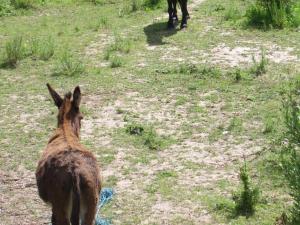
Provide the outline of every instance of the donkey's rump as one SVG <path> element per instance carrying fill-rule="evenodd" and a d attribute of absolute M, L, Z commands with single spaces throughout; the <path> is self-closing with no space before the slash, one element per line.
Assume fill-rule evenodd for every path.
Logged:
<path fill-rule="evenodd" d="M 67 200 L 66 198 L 70 193 L 76 185 L 77 182 L 79 182 L 79 188 L 84 190 L 88 184 L 99 186 L 100 184 L 99 178 L 97 173 L 98 169 L 96 161 L 94 157 L 88 152 L 84 152 L 77 150 L 68 149 L 61 151 L 52 153 L 48 155 L 43 159 L 39 163 L 36 173 L 37 183 L 38 188 L 40 197 L 46 202 L 52 203 L 54 201 Z"/>

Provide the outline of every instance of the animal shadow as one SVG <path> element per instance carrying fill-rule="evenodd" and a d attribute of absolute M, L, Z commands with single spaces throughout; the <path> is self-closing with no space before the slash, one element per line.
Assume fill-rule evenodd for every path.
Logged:
<path fill-rule="evenodd" d="M 157 23 L 151 24 L 145 27 L 144 28 L 144 33 L 146 34 L 147 38 L 147 43 L 150 45 L 163 45 L 167 43 L 163 41 L 163 38 L 171 36 L 176 34 L 178 30 L 179 29 L 167 29 L 167 26 L 165 22 L 159 22 Z"/>

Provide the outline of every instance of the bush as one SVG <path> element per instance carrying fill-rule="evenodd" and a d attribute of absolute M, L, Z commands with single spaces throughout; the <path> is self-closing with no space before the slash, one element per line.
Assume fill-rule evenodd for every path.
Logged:
<path fill-rule="evenodd" d="M 138 137 L 139 141 L 150 150 L 159 150 L 163 148 L 167 145 L 167 141 L 164 137 L 160 137 L 153 128 L 148 126 L 144 126 L 140 124 L 132 122 L 134 123 L 128 123 L 124 131 L 130 135 L 132 135 Z"/>
<path fill-rule="evenodd" d="M 255 210 L 255 206 L 257 205 L 259 197 L 259 192 L 258 188 L 252 188 L 251 185 L 250 178 L 248 173 L 248 169 L 246 163 L 245 163 L 243 167 L 240 168 L 240 181 L 241 179 L 243 185 L 243 189 L 239 193 L 235 194 L 233 198 L 235 202 L 235 210 L 237 215 L 242 215 L 248 217 L 254 214 Z"/>
<path fill-rule="evenodd" d="M 294 0 L 257 0 L 255 5 L 253 5 L 247 10 L 246 15 L 248 19 L 248 25 L 264 28 L 279 28 L 281 29 L 288 26 L 295 26 L 299 25 L 297 22 L 297 17 L 295 13 L 295 9 L 296 1 Z"/>
<path fill-rule="evenodd" d="M 33 0 L 11 0 L 11 4 L 13 5 L 15 9 L 28 9 L 33 7 Z"/>
<path fill-rule="evenodd" d="M 85 68 L 82 62 L 76 58 L 68 52 L 65 52 L 61 57 L 59 63 L 56 70 L 57 70 L 54 75 L 61 75 L 68 76 L 72 76 L 80 74 L 84 72 Z"/>
<path fill-rule="evenodd" d="M 50 59 L 54 54 L 54 43 L 52 39 L 50 37 L 46 39 L 40 39 L 42 40 L 35 39 L 32 41 L 31 52 L 32 55 L 37 58 L 45 61 Z"/>
<path fill-rule="evenodd" d="M 299 152 L 300 148 L 300 98 L 299 94 L 300 88 L 300 81 L 296 81 L 290 89 L 284 98 L 283 103 L 283 108 L 285 120 L 285 123 L 287 130 L 285 134 L 286 141 L 282 151 L 282 162 L 283 170 L 287 179 L 290 190 L 290 194 L 293 199 L 293 205 L 291 209 L 291 213 L 290 220 L 293 225 L 300 224 L 300 156 Z"/>
<path fill-rule="evenodd" d="M 267 67 L 266 69 L 268 62 L 268 60 L 267 60 L 265 51 L 262 47 L 261 51 L 261 55 L 260 55 L 261 57 L 259 61 L 257 62 L 253 56 L 253 60 L 254 64 L 250 69 L 250 73 L 257 77 L 258 76 L 265 74 L 267 71 Z"/>
<path fill-rule="evenodd" d="M 162 0 L 144 0 L 144 4 L 143 4 L 146 9 L 148 8 L 151 9 L 160 8 L 162 7 L 162 3 L 164 3 L 164 1 Z"/>
<path fill-rule="evenodd" d="M 213 77 L 215 78 L 220 76 L 221 74 L 220 70 L 218 68 L 208 65 L 202 65 L 198 66 L 192 63 L 186 63 L 179 65 L 179 67 L 178 72 L 182 74 L 187 74 L 194 75 L 196 79 L 197 78 L 208 78 Z"/>
<path fill-rule="evenodd" d="M 14 9 L 12 5 L 11 4 L 10 0 L 1 0 L 0 3 L 0 17 L 5 16 L 7 16 L 13 14 Z"/>
<path fill-rule="evenodd" d="M 6 53 L 6 57 L 4 60 L 4 64 L 7 66 L 14 67 L 16 66 L 18 61 L 22 59 L 25 55 L 25 49 L 23 45 L 23 40 L 22 36 L 17 36 L 12 40 L 7 42 L 5 47 Z"/>

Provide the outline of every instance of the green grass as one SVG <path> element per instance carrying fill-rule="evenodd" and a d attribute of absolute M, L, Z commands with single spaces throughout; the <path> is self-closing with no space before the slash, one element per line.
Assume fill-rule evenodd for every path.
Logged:
<path fill-rule="evenodd" d="M 147 220 L 152 224 L 160 223 L 173 224 L 199 224 L 199 219 L 209 217 L 212 224 L 258 225 L 275 223 L 275 219 L 290 208 L 289 189 L 283 175 L 278 152 L 280 145 L 278 141 L 286 131 L 281 111 L 281 93 L 287 91 L 289 81 L 299 74 L 298 62 L 293 60 L 276 64 L 270 55 L 284 51 L 290 46 L 294 50 L 286 54 L 300 57 L 300 34 L 293 29 L 267 30 L 245 27 L 245 15 L 250 1 L 230 0 L 218 0 L 204 1 L 201 5 L 190 10 L 191 18 L 185 31 L 166 31 L 166 1 L 123 1 L 119 0 L 97 1 L 48 1 L 43 4 L 36 1 L 30 9 L 16 9 L 10 5 L 0 4 L 0 41 L 1 65 L 8 65 L 0 67 L 0 101 L 1 109 L 0 130 L 0 171 L 5 174 L 3 210 L 0 217 L 3 224 L 13 224 L 17 221 L 49 222 L 50 209 L 45 207 L 39 199 L 34 186 L 34 173 L 37 161 L 56 125 L 56 108 L 51 101 L 45 83 L 49 82 L 62 94 L 80 84 L 83 93 L 82 102 L 84 118 L 82 122 L 82 143 L 95 153 L 103 174 L 104 186 L 111 187 L 118 191 L 114 199 L 101 210 L 101 215 L 112 220 L 113 224 L 140 224 Z M 255 214 L 247 219 L 243 216 L 231 217 L 234 204 L 231 193 L 239 187 L 238 174 L 243 154 L 249 161 L 249 172 L 254 184 L 258 184 L 263 196 L 256 208 Z M 250 60 L 239 64 L 235 67 L 230 66 L 231 59 L 216 60 L 222 55 L 212 49 L 223 44 L 229 48 L 248 47 L 260 56 L 256 63 L 247 55 Z M 164 214 L 159 210 L 162 205 L 171 211 Z M 264 53 L 255 51 L 262 46 L 266 49 Z M 14 213 L 13 221 L 10 213 Z"/>

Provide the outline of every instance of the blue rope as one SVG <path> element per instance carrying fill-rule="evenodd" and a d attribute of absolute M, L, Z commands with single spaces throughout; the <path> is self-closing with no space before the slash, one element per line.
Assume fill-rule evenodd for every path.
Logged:
<path fill-rule="evenodd" d="M 109 188 L 103 188 L 101 191 L 100 195 L 100 199 L 98 204 L 96 216 L 95 225 L 111 225 L 111 224 L 108 220 L 104 219 L 99 216 L 98 215 L 100 208 L 101 208 L 107 203 L 111 200 L 114 194 L 114 193 L 113 189 Z"/>

